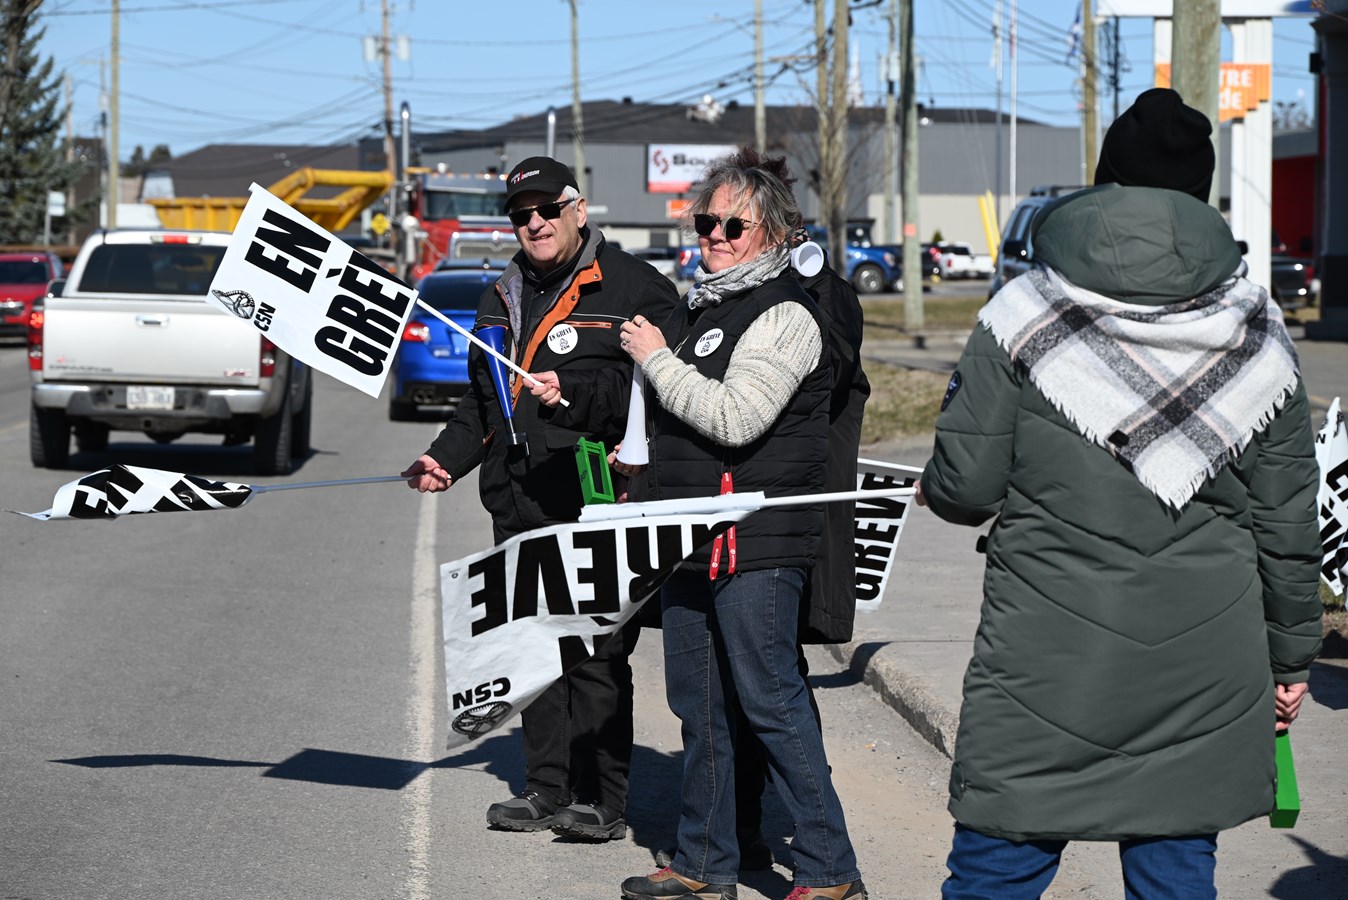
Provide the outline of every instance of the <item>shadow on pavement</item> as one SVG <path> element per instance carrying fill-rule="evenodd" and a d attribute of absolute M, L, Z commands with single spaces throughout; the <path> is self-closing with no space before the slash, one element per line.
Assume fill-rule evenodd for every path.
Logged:
<path fill-rule="evenodd" d="M 1268 896 L 1282 900 L 1345 900 L 1348 896 L 1348 857 L 1337 857 L 1312 843 L 1295 835 L 1289 835 L 1292 841 L 1300 846 L 1309 864 L 1284 873 L 1271 886 Z"/>

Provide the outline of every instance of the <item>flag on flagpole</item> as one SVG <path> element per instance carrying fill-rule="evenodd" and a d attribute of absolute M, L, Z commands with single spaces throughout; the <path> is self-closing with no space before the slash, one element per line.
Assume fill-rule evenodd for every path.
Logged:
<path fill-rule="evenodd" d="M 1317 500 L 1323 556 L 1321 578 L 1334 594 L 1343 595 L 1348 566 L 1348 433 L 1340 407 L 1340 400 L 1336 397 L 1330 405 L 1324 425 L 1316 436 L 1315 450 L 1321 476 Z"/>
<path fill-rule="evenodd" d="M 63 519 L 112 519 L 127 515 L 179 511 L 199 511 L 240 508 L 256 495 L 268 492 L 309 488 L 406 481 L 402 475 L 366 477 L 312 482 L 251 485 L 229 482 L 217 482 L 177 472 L 117 464 L 97 471 L 58 488 L 51 509 L 38 513 L 24 513 L 11 510 L 6 511 L 44 521 Z"/>
<path fill-rule="evenodd" d="M 51 508 L 43 512 L 18 514 L 45 521 L 60 519 L 113 519 L 126 515 L 178 511 L 196 511 L 239 508 L 249 501 L 255 491 L 247 485 L 229 482 L 217 482 L 176 472 L 118 464 L 92 473 L 58 488 Z"/>
<path fill-rule="evenodd" d="M 250 197 L 213 279 L 208 299 L 218 308 L 248 322 L 281 349 L 305 363 L 374 397 L 379 396 L 416 297 L 414 290 L 258 184 L 252 184 Z"/>
<path fill-rule="evenodd" d="M 449 718 L 448 748 L 457 748 L 492 731 L 528 705 L 565 672 L 594 655 L 660 587 L 682 560 L 751 511 L 744 503 L 737 509 L 563 524 L 522 533 L 493 548 L 441 566 L 445 672 Z"/>

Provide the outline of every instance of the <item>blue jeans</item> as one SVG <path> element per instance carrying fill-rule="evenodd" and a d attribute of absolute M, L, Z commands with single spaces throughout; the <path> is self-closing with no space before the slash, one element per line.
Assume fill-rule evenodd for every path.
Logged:
<path fill-rule="evenodd" d="M 737 883 L 739 862 L 734 785 L 735 699 L 762 746 L 777 790 L 796 826 L 791 845 L 796 864 L 795 884 L 827 887 L 860 878 L 839 799 L 833 787 L 822 739 L 797 662 L 798 609 L 806 575 L 800 568 L 780 568 L 746 572 L 711 582 L 704 571 L 679 571 L 666 582 L 661 594 L 668 705 L 682 723 L 684 766 L 674 871 L 692 879 L 719 884 Z"/>
<path fill-rule="evenodd" d="M 989 836 L 957 824 L 952 849 L 947 862 L 950 875 L 942 886 L 942 900 L 1028 900 L 1039 897 L 1054 879 L 1067 840 L 1045 840 L 1018 842 Z M 1216 898 L 1215 873 L 1216 833 L 1175 838 L 1140 838 L 1118 842 L 1127 900 L 1212 900 Z"/>

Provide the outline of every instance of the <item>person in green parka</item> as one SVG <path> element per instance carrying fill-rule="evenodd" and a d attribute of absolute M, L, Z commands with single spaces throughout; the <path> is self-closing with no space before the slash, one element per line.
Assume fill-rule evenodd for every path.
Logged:
<path fill-rule="evenodd" d="M 981 620 L 966 677 L 948 804 L 956 825 L 943 898 L 1036 898 L 1047 888 L 1068 840 L 1118 841 L 1128 898 L 1214 898 L 1216 833 L 1270 812 L 1275 790 L 1274 733 L 1295 719 L 1320 642 L 1318 477 L 1308 400 L 1281 310 L 1249 279 L 1239 249 L 1221 215 L 1207 203 L 1214 167 L 1210 121 L 1167 88 L 1143 92 L 1104 137 L 1095 185 L 1045 206 L 1031 229 L 1034 269 L 1008 283 L 984 306 L 942 403 L 933 453 L 920 482 L 919 500 L 946 521 L 976 526 L 990 519 Z"/>

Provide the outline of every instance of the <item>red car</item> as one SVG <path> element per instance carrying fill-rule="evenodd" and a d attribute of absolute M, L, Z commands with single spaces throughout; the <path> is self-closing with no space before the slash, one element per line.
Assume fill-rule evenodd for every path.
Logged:
<path fill-rule="evenodd" d="M 45 296 L 48 284 L 54 279 L 63 277 L 63 268 L 58 256 L 45 252 L 0 253 L 0 335 L 25 335 L 29 316 L 35 300 Z"/>

